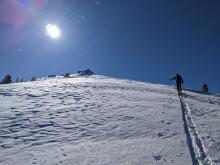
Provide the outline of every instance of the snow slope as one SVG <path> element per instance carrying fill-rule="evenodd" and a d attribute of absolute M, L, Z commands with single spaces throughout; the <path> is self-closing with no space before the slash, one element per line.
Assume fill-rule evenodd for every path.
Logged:
<path fill-rule="evenodd" d="M 220 164 L 220 97 L 212 95 L 204 95 L 188 91 L 184 91 L 183 97 L 179 98 L 174 88 L 170 86 L 146 83 L 100 76 L 80 77 L 74 76 L 71 78 L 53 78 L 46 80 L 6 85 L 0 85 L 0 165 L 15 165 L 45 164 L 52 165 L 58 164 L 73 165 L 155 165 L 163 164 L 166 165 L 174 164 L 179 165 L 202 164 Z"/>

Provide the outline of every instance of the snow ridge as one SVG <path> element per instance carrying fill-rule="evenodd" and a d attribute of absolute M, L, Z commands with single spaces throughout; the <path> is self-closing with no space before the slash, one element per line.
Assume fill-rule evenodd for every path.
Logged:
<path fill-rule="evenodd" d="M 191 116 L 191 111 L 188 105 L 184 100 L 183 97 L 179 96 L 180 99 L 182 111 L 182 116 L 184 124 L 184 127 L 185 133 L 187 137 L 187 141 L 190 152 L 191 157 L 192 159 L 193 165 L 212 165 L 212 162 L 209 156 L 206 152 L 204 145 L 201 139 L 198 134 L 198 130 Z"/>

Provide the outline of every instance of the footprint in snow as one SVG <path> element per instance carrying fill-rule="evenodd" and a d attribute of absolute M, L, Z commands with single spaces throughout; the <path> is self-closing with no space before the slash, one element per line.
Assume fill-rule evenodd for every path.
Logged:
<path fill-rule="evenodd" d="M 171 138 L 177 135 L 178 133 L 177 132 L 173 132 L 168 129 L 163 130 L 158 132 L 153 133 L 153 137 L 158 137 L 163 139 L 170 138 Z"/>
<path fill-rule="evenodd" d="M 161 160 L 162 157 L 160 153 L 153 153 L 153 155 L 152 155 L 155 160 L 157 161 Z"/>

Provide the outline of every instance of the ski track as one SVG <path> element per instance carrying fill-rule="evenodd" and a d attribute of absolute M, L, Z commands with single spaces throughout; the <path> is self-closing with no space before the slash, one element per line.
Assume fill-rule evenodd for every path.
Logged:
<path fill-rule="evenodd" d="M 187 141 L 190 153 L 192 159 L 193 165 L 212 165 L 212 162 L 209 156 L 206 152 L 204 145 L 200 137 L 199 138 L 198 130 L 194 122 L 193 121 L 191 114 L 191 111 L 188 105 L 183 98 L 183 97 L 180 96 L 180 99 L 182 111 L 182 118 L 184 123 L 184 127 L 185 133 L 187 137 Z"/>

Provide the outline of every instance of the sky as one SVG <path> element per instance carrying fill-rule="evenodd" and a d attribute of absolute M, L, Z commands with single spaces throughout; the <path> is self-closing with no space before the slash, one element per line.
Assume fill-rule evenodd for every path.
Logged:
<path fill-rule="evenodd" d="M 11 74 L 14 80 L 18 77 L 30 80 L 32 76 L 41 77 L 51 74 L 62 74 L 67 72 L 72 73 L 89 68 L 97 74 L 163 84 L 174 85 L 175 83 L 168 80 L 177 73 L 181 74 L 184 80 L 184 87 L 191 88 L 198 90 L 202 88 L 203 83 L 207 83 L 211 92 L 215 92 L 220 93 L 220 45 L 220 1 L 216 0 L 186 0 L 182 1 L 170 0 L 119 0 L 7 0 L 0 0 L 0 80 L 7 74 Z M 47 33 L 46 28 L 48 24 L 56 25 L 60 30 L 60 37 L 56 39 L 51 38 Z"/>

